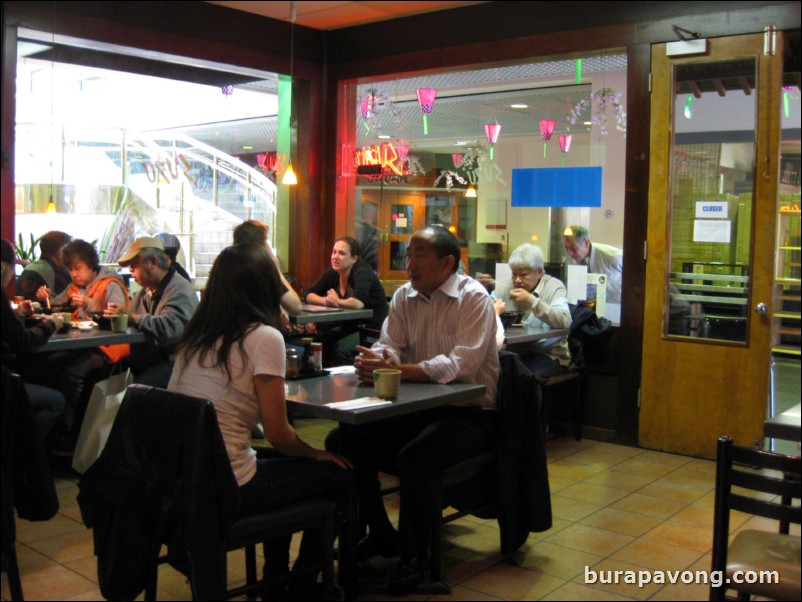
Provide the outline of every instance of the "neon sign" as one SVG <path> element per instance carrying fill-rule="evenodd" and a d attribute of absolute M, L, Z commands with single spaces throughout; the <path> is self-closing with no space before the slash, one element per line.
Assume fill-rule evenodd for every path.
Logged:
<path fill-rule="evenodd" d="M 356 166 L 373 165 L 380 165 L 383 172 L 388 172 L 389 176 L 392 172 L 398 176 L 404 176 L 404 165 L 405 161 L 400 157 L 395 147 L 392 143 L 381 143 L 383 144 L 364 147 L 354 153 Z"/>

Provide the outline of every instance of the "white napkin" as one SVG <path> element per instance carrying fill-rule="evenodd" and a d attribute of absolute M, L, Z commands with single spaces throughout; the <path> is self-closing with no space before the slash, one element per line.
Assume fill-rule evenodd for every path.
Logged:
<path fill-rule="evenodd" d="M 376 397 L 364 397 L 362 398 L 339 402 L 332 402 L 324 405 L 334 409 L 348 410 L 359 409 L 390 404 L 393 402 Z"/>
<path fill-rule="evenodd" d="M 326 368 L 326 370 L 330 375 L 355 373 L 356 369 L 353 365 L 345 365 L 341 366 Z"/>

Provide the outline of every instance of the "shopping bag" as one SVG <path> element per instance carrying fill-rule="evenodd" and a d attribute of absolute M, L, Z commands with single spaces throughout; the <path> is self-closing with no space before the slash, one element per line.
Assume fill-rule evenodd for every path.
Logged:
<path fill-rule="evenodd" d="M 133 376 L 129 368 L 124 371 L 112 375 L 107 379 L 95 384 L 90 398 L 78 438 L 72 462 L 73 469 L 82 474 L 97 460 L 104 448 L 108 438 L 119 408 L 125 395 L 127 386 L 133 383 Z"/>

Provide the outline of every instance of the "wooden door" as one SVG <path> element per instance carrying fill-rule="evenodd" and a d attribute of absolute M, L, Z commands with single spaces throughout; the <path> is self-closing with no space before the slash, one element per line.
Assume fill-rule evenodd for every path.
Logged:
<path fill-rule="evenodd" d="M 744 446 L 762 441 L 762 423 L 766 416 L 770 377 L 770 321 L 765 309 L 771 306 L 779 137 L 779 96 L 782 79 L 782 41 L 776 40 L 776 55 L 764 54 L 763 34 L 709 40 L 709 52 L 703 56 L 667 57 L 665 44 L 653 47 L 650 182 L 639 441 L 643 447 L 709 458 L 714 458 L 716 437 L 727 434 Z"/>

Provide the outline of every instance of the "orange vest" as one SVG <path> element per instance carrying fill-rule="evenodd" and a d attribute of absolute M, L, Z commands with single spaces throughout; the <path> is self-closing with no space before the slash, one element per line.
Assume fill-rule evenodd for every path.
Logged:
<path fill-rule="evenodd" d="M 116 284 L 123 289 L 126 308 L 130 306 L 130 302 L 129 297 L 122 283 L 117 279 L 113 277 L 107 277 L 93 283 L 87 291 L 86 296 L 96 299 L 101 299 L 105 298 L 105 293 L 108 286 L 112 283 Z M 107 357 L 111 363 L 114 363 L 130 354 L 130 344 L 115 344 L 117 345 L 100 346 L 99 348 Z M 70 298 L 79 292 L 79 287 L 72 282 L 67 290 L 67 296 Z M 79 320 L 79 310 L 75 309 L 71 317 L 75 320 Z"/>

